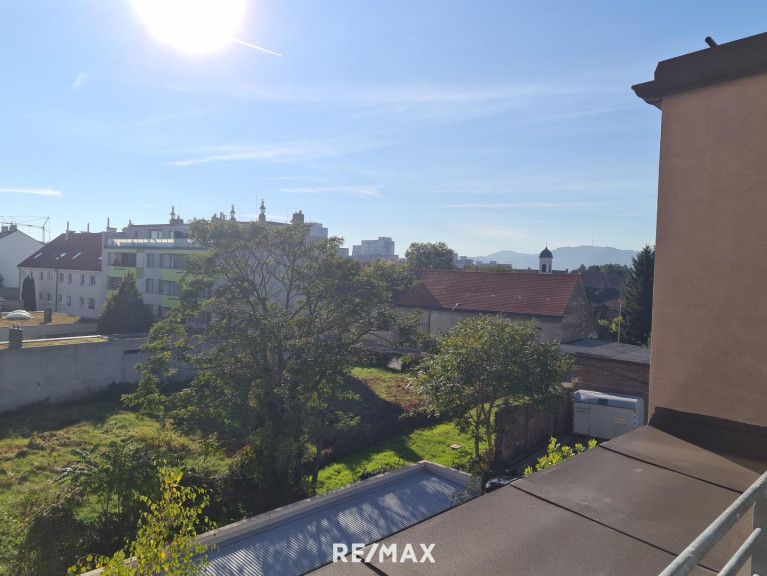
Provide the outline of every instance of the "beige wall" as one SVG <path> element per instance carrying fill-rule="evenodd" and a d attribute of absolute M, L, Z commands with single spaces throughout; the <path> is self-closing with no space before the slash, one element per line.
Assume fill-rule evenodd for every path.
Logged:
<path fill-rule="evenodd" d="M 767 97 L 767 73 L 663 98 L 653 322 L 650 391 L 651 410 L 660 407 L 763 426 L 767 425 Z"/>

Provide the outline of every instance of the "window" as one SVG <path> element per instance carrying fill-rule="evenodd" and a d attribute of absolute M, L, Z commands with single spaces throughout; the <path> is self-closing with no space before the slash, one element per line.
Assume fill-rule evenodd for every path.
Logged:
<path fill-rule="evenodd" d="M 93 298 L 89 298 L 88 301 L 88 308 L 91 309 L 95 309 L 95 299 Z"/>
<path fill-rule="evenodd" d="M 172 267 L 172 258 L 171 254 L 159 254 L 159 267 L 168 269 Z"/>
<path fill-rule="evenodd" d="M 90 286 L 95 286 L 96 284 L 96 276 L 94 275 L 90 275 Z"/>
<path fill-rule="evenodd" d="M 39 273 L 39 279 L 42 280 L 43 280 L 43 273 L 41 270 Z"/>
<path fill-rule="evenodd" d="M 53 272 L 49 271 L 47 277 L 48 281 L 52 281 L 53 279 Z"/>
<path fill-rule="evenodd" d="M 86 275 L 82 274 L 80 276 L 80 285 L 84 285 L 85 283 L 85 276 Z"/>
<path fill-rule="evenodd" d="M 85 304 L 85 301 L 83 296 L 79 297 L 79 304 L 80 308 L 84 308 Z"/>
<path fill-rule="evenodd" d="M 62 283 L 64 282 L 64 273 L 59 273 L 59 282 Z"/>
<path fill-rule="evenodd" d="M 72 275 L 70 272 L 68 275 L 67 283 L 70 284 L 72 283 Z"/>
<path fill-rule="evenodd" d="M 145 282 L 145 293 L 150 294 L 155 293 L 154 283 L 154 279 L 148 278 L 147 278 Z"/>
<path fill-rule="evenodd" d="M 136 265 L 136 253 L 110 252 L 109 255 L 109 264 L 114 266 L 135 267 Z"/>
<path fill-rule="evenodd" d="M 52 294 L 48 293 L 46 295 L 46 299 L 49 303 L 51 300 L 51 295 Z"/>
<path fill-rule="evenodd" d="M 43 292 L 39 292 L 39 296 L 38 300 L 41 301 L 43 301 Z"/>
<path fill-rule="evenodd" d="M 121 280 L 121 278 L 119 277 L 115 277 L 112 276 L 108 277 L 108 290 L 116 290 Z"/>
<path fill-rule="evenodd" d="M 67 295 L 67 306 L 71 306 L 71 295 Z"/>
<path fill-rule="evenodd" d="M 63 294 L 59 294 L 58 297 L 58 302 L 59 304 L 63 304 Z"/>
<path fill-rule="evenodd" d="M 155 261 L 155 254 L 153 253 L 149 253 L 147 254 L 146 255 L 146 267 L 149 268 L 153 268 L 156 266 Z"/>

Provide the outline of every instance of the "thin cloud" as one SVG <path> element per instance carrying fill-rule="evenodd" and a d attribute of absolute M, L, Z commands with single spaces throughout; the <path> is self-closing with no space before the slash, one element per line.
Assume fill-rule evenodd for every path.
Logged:
<path fill-rule="evenodd" d="M 88 77 L 87 73 L 80 72 L 74 82 L 71 84 L 70 89 L 75 90 L 79 89 L 83 83 Z"/>
<path fill-rule="evenodd" d="M 603 204 L 594 202 L 529 202 L 527 203 L 477 203 L 457 204 L 447 205 L 446 208 L 470 209 L 475 208 L 479 209 L 498 208 L 529 208 L 549 210 L 592 210 L 603 207 Z"/>
<path fill-rule="evenodd" d="M 215 162 L 242 161 L 252 161 L 287 162 L 336 156 L 359 150 L 364 147 L 359 144 L 340 142 L 321 142 L 302 141 L 298 142 L 276 145 L 267 145 L 248 147 L 225 146 L 204 148 L 201 155 L 196 157 L 167 162 L 168 165 L 185 166 Z"/>
<path fill-rule="evenodd" d="M 504 226 L 480 224 L 468 224 L 464 223 L 458 225 L 464 235 L 483 238 L 488 238 L 496 240 L 515 239 L 527 238 L 528 236 L 523 232 Z"/>
<path fill-rule="evenodd" d="M 380 197 L 380 194 L 375 186 L 322 186 L 318 187 L 305 187 L 283 188 L 280 191 L 293 194 L 310 194 L 333 193 L 340 193 L 357 196 L 368 197 Z"/>
<path fill-rule="evenodd" d="M 0 188 L 0 193 L 24 194 L 31 195 L 62 197 L 62 192 L 58 190 L 46 188 Z"/>

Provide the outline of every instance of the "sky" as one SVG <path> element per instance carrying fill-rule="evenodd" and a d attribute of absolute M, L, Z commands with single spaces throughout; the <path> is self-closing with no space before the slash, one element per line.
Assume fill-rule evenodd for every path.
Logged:
<path fill-rule="evenodd" d="M 654 242 L 661 112 L 635 96 L 630 85 L 651 80 L 658 61 L 705 48 L 706 35 L 724 43 L 767 30 L 767 2 L 747 2 L 484 1 L 248 0 L 232 38 L 213 51 L 189 51 L 169 42 L 184 13 L 171 14 L 170 32 L 139 12 L 139 0 L 1 0 L 0 11 L 0 220 L 19 223 L 27 234 L 40 239 L 39 225 L 48 218 L 53 237 L 67 229 L 99 231 L 106 227 L 166 222 L 172 206 L 184 219 L 205 218 L 234 206 L 239 219 L 255 219 L 263 199 L 268 219 L 285 220 L 298 210 L 351 245 L 381 236 L 392 237 L 401 256 L 412 242 L 445 242 L 463 256 L 481 256 L 505 249 L 533 253 L 545 247 L 595 245 L 637 250 Z M 243 44 L 266 48 L 279 56 Z"/>

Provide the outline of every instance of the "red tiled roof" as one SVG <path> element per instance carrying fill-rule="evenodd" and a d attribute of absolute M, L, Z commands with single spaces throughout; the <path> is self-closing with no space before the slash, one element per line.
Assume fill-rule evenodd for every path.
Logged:
<path fill-rule="evenodd" d="M 420 283 L 409 290 L 400 300 L 398 304 L 402 306 L 433 309 L 454 309 L 487 312 L 503 312 L 513 314 L 558 317 L 562 317 L 578 280 L 577 275 L 563 274 L 546 274 L 515 272 L 482 272 L 466 271 L 424 270 L 419 276 Z"/>
<path fill-rule="evenodd" d="M 69 238 L 62 234 L 36 251 L 29 257 L 20 263 L 17 267 L 24 268 L 38 268 L 62 270 L 81 270 L 102 271 L 101 254 L 102 244 L 101 233 L 80 232 L 82 233 L 71 233 Z"/>

